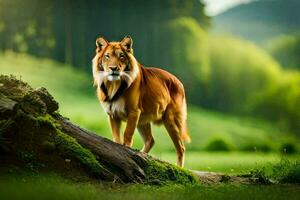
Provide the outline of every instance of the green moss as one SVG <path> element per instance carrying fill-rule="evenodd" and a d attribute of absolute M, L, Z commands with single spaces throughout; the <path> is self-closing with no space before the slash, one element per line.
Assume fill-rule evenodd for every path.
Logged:
<path fill-rule="evenodd" d="M 20 104 L 21 109 L 27 113 L 33 114 L 35 115 L 46 114 L 47 110 L 46 104 L 45 104 L 35 92 L 30 92 L 25 95 L 24 96 Z"/>
<path fill-rule="evenodd" d="M 150 160 L 149 162 L 148 160 L 148 165 L 145 170 L 146 178 L 146 183 L 149 184 L 159 185 L 166 184 L 181 184 L 188 185 L 193 184 L 191 185 L 196 185 L 200 184 L 199 178 L 198 178 L 191 172 L 187 170 L 168 163 L 163 163 L 159 161 L 154 160 Z"/>
<path fill-rule="evenodd" d="M 79 160 L 83 165 L 88 167 L 92 174 L 98 176 L 102 176 L 106 169 L 102 167 L 96 159 L 94 155 L 88 150 L 84 148 L 73 138 L 63 133 L 59 130 L 58 129 L 54 137 L 54 141 L 58 149 L 60 149 L 65 155 L 70 156 Z"/>
<path fill-rule="evenodd" d="M 4 75 L 0 75 L 0 85 L 4 86 L 2 87 L 0 87 L 0 93 L 10 98 L 10 99 L 17 100 L 23 99 L 24 96 L 29 92 L 33 90 L 28 84 L 22 81 L 17 79 L 15 76 L 11 75 L 10 76 Z"/>
<path fill-rule="evenodd" d="M 44 116 L 40 116 L 36 118 L 40 126 L 48 126 L 48 127 L 53 129 L 54 133 L 52 134 L 53 142 L 55 146 L 64 156 L 74 158 L 80 161 L 80 163 L 84 165 L 94 176 L 101 177 L 105 176 L 108 172 L 97 160 L 95 156 L 87 149 L 86 149 L 79 144 L 75 139 L 68 135 L 64 133 L 58 128 L 59 126 L 52 117 L 51 115 L 47 114 Z"/>
<path fill-rule="evenodd" d="M 46 126 L 46 127 L 48 126 L 50 128 L 57 129 L 58 125 L 50 114 L 45 114 L 47 115 L 41 116 L 41 115 L 35 118 L 39 125 L 42 126 Z"/>
<path fill-rule="evenodd" d="M 89 150 L 84 148 L 73 138 L 68 135 L 63 133 L 60 129 L 58 123 L 57 125 L 51 115 L 47 114 L 44 116 L 40 116 L 36 118 L 40 126 L 48 126 L 54 128 L 55 132 L 51 137 L 52 138 L 56 148 L 67 158 L 73 158 L 77 159 L 93 173 L 93 175 L 99 176 L 103 176 L 106 172 L 109 173 L 97 160 L 93 154 Z M 147 167 L 145 168 L 146 180 L 145 179 L 146 184 L 154 184 L 158 185 L 165 184 L 181 184 L 185 185 L 190 184 L 200 184 L 199 179 L 195 176 L 189 171 L 173 165 L 155 160 L 150 160 Z"/>

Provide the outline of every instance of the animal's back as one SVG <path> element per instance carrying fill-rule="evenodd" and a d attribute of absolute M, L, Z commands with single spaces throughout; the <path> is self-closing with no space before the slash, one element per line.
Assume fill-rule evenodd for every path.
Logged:
<path fill-rule="evenodd" d="M 172 74 L 162 69 L 151 67 L 141 67 L 142 73 L 143 74 L 142 79 L 142 84 L 145 84 L 148 92 L 157 94 L 159 96 L 163 95 L 167 95 L 171 97 L 172 98 L 168 100 L 171 100 L 180 97 L 184 97 L 185 95 L 183 84 L 179 81 L 177 77 L 176 77 Z"/>
<path fill-rule="evenodd" d="M 168 108 L 171 108 L 182 115 L 182 113 L 186 113 L 186 110 L 182 110 L 183 108 L 185 109 L 185 98 L 184 89 L 182 84 L 175 76 L 168 72 L 164 70 L 157 68 L 149 68 L 141 67 L 142 72 L 141 87 L 141 97 L 142 117 L 141 121 L 152 121 L 156 123 L 161 123 L 162 119 Z"/>

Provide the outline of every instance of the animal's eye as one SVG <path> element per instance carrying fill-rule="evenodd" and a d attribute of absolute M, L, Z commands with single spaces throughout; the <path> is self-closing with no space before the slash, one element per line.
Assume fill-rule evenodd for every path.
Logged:
<path fill-rule="evenodd" d="M 109 54 L 105 54 L 105 58 L 108 59 L 110 58 Z"/>
<path fill-rule="evenodd" d="M 125 58 L 124 54 L 120 54 L 119 58 L 120 56 L 120 59 L 124 59 Z"/>

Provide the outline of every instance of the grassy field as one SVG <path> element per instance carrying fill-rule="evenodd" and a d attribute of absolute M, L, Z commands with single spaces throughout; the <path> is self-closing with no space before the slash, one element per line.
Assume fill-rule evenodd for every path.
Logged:
<path fill-rule="evenodd" d="M 295 161 L 300 155 L 284 156 L 276 152 L 282 140 L 288 140 L 289 136 L 282 132 L 278 128 L 271 124 L 261 120 L 249 118 L 243 118 L 214 112 L 189 106 L 189 128 L 193 143 L 187 145 L 186 168 L 198 170 L 230 173 L 235 174 L 246 173 L 278 162 L 283 158 Z M 161 186 L 127 185 L 123 186 L 96 182 L 90 183 L 74 182 L 52 175 L 14 175 L 0 176 L 0 199 L 121 199 L 198 199 L 202 198 L 207 199 L 298 199 L 300 191 L 299 186 L 283 185 L 263 186 L 231 185 L 197 186 L 184 186 L 171 185 Z M 28 82 L 34 87 L 46 87 L 60 104 L 60 112 L 81 126 L 106 137 L 111 138 L 106 116 L 96 98 L 92 84 L 91 75 L 76 70 L 71 67 L 46 59 L 39 59 L 24 55 L 8 53 L 0 56 L 0 74 L 12 74 Z M 150 154 L 175 164 L 176 155 L 170 139 L 163 127 L 154 127 L 154 134 L 157 143 Z M 274 153 L 263 153 L 255 151 L 245 152 L 202 152 L 209 141 L 215 138 L 221 138 L 231 144 L 233 149 L 242 149 L 249 146 L 269 145 Z M 141 148 L 142 144 L 139 135 L 135 133 L 135 148 Z"/>
<path fill-rule="evenodd" d="M 0 55 L 0 74 L 13 74 L 23 80 L 28 82 L 34 87 L 46 87 L 60 104 L 60 111 L 63 115 L 68 117 L 74 122 L 85 128 L 95 132 L 106 137 L 111 138 L 110 130 L 108 124 L 106 115 L 103 111 L 95 95 L 94 89 L 92 86 L 92 76 L 68 66 L 46 59 L 40 59 L 25 55 L 16 54 L 8 53 Z M 188 151 L 194 151 L 203 150 L 210 141 L 216 139 L 221 139 L 227 141 L 233 149 L 254 149 L 256 147 L 267 146 L 267 149 L 275 150 L 279 148 L 281 141 L 288 140 L 288 135 L 280 130 L 272 124 L 257 119 L 236 117 L 231 115 L 218 113 L 190 106 L 189 105 L 188 118 L 189 131 L 192 138 L 192 143 L 187 145 Z M 156 144 L 152 152 L 156 155 L 160 155 L 165 152 L 174 150 L 173 145 L 167 133 L 163 127 L 154 127 L 153 130 Z M 142 147 L 142 142 L 139 135 L 135 133 L 134 147 L 138 149 Z"/>
<path fill-rule="evenodd" d="M 253 170 L 259 169 L 266 166 L 275 164 L 279 162 L 283 159 L 287 159 L 293 161 L 300 157 L 297 155 L 289 156 L 272 153 L 264 153 L 256 152 L 258 153 L 240 152 L 197 152 L 193 151 L 191 152 L 187 152 L 185 162 L 185 167 L 189 169 L 203 171 L 219 172 L 223 172 L 231 174 L 243 174 Z M 176 163 L 176 157 L 175 152 L 166 152 L 158 155 L 158 157 L 171 163 Z"/>
<path fill-rule="evenodd" d="M 271 124 L 263 121 L 251 118 L 244 118 L 213 112 L 190 106 L 188 120 L 189 129 L 192 139 L 192 143 L 187 145 L 186 168 L 212 171 L 235 172 L 256 168 L 267 162 L 274 163 L 280 159 L 280 155 L 273 153 L 264 154 L 253 151 L 249 153 L 234 152 L 228 153 L 207 153 L 198 151 L 204 149 L 208 142 L 216 138 L 221 138 L 227 141 L 236 149 L 240 149 L 247 146 L 253 146 L 268 145 L 274 149 L 278 148 L 280 141 L 288 137 L 277 128 Z M 27 55 L 9 53 L 0 56 L 0 70 L 1 74 L 13 74 L 23 80 L 28 82 L 34 87 L 46 87 L 60 104 L 60 112 L 76 123 L 85 128 L 106 137 L 111 138 L 111 135 L 106 115 L 103 111 L 95 95 L 91 77 L 85 73 L 74 69 L 70 66 L 60 64 L 51 60 L 35 58 Z M 156 144 L 150 154 L 175 164 L 176 157 L 173 145 L 167 133 L 163 127 L 154 127 L 153 129 Z M 142 142 L 138 133 L 135 133 L 134 148 L 140 149 L 142 146 Z"/>

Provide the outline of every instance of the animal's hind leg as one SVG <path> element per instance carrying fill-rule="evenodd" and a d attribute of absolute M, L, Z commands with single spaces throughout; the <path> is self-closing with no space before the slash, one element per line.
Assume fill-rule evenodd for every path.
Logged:
<path fill-rule="evenodd" d="M 177 165 L 183 167 L 184 165 L 184 161 L 185 147 L 181 137 L 181 129 L 180 124 L 176 123 L 177 118 L 176 120 L 174 113 L 169 111 L 166 112 L 164 118 L 164 124 L 173 142 L 177 152 Z"/>
<path fill-rule="evenodd" d="M 142 152 L 147 153 L 150 151 L 153 146 L 155 142 L 154 143 L 154 139 L 152 135 L 151 129 L 151 125 L 150 123 L 146 123 L 148 124 L 140 125 L 137 127 L 139 132 L 142 137 L 144 142 L 144 146 L 142 150 Z"/>

